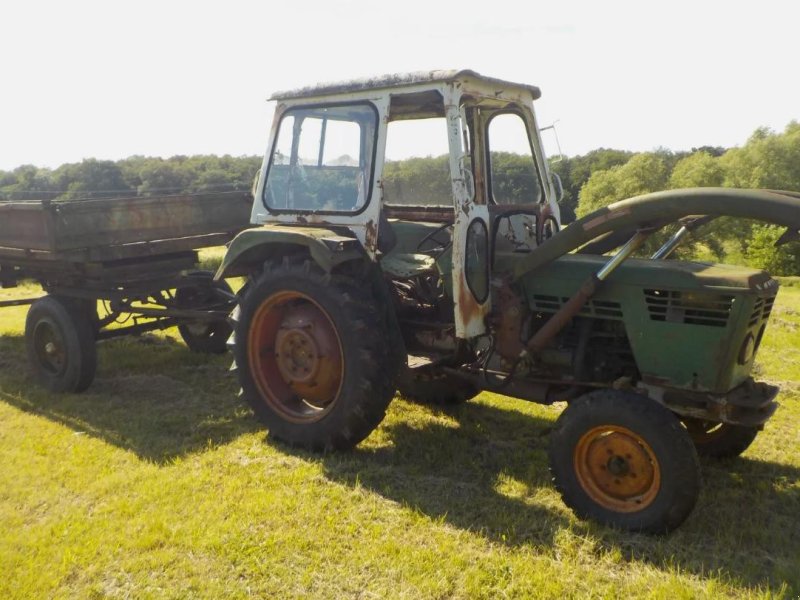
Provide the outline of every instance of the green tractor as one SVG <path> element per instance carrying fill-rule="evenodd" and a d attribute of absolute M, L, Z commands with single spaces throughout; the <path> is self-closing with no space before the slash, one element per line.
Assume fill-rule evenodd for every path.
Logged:
<path fill-rule="evenodd" d="M 787 227 L 782 242 L 798 238 L 800 201 L 789 192 L 713 189 L 664 192 L 622 201 L 560 229 L 560 181 L 548 171 L 533 105 L 539 88 L 485 77 L 471 71 L 432 71 L 312 87 L 275 94 L 276 110 L 267 154 L 255 188 L 251 227 L 233 240 L 216 277 L 247 277 L 232 317 L 234 332 L 230 342 L 243 395 L 273 437 L 295 446 L 322 451 L 354 447 L 378 426 L 395 392 L 425 402 L 460 403 L 486 390 L 540 403 L 567 402 L 552 432 L 549 453 L 553 480 L 564 500 L 579 516 L 626 529 L 658 533 L 676 528 L 691 512 L 701 487 L 698 454 L 730 458 L 744 451 L 776 409 L 777 387 L 752 381 L 750 373 L 779 286 L 764 271 L 668 259 L 685 234 L 720 215 L 759 219 Z M 669 227 L 678 229 L 651 257 L 639 258 L 648 239 Z"/>

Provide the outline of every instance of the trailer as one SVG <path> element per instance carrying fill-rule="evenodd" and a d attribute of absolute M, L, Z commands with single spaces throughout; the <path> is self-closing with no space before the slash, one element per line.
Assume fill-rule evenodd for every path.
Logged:
<path fill-rule="evenodd" d="M 96 341 L 176 326 L 191 351 L 222 354 L 230 331 L 226 319 L 237 299 L 226 281 L 214 281 L 211 273 L 197 270 L 198 249 L 224 245 L 249 224 L 252 196 L 248 191 L 188 195 L 57 201 L 0 201 L 0 288 L 12 288 L 22 280 L 36 280 L 46 294 L 37 298 L 11 299 L 0 297 L 0 308 L 30 304 L 25 325 L 26 354 L 37 381 L 53 392 L 81 392 L 93 381 L 97 364 Z"/>

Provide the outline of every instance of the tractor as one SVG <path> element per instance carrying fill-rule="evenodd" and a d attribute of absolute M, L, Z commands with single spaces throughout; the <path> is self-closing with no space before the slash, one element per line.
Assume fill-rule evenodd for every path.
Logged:
<path fill-rule="evenodd" d="M 461 404 L 485 390 L 537 403 L 567 403 L 549 438 L 549 462 L 555 488 L 577 516 L 631 531 L 666 533 L 682 523 L 694 507 L 702 484 L 698 456 L 733 457 L 745 451 L 777 408 L 777 387 L 752 380 L 750 374 L 779 287 L 765 272 L 740 267 L 676 260 L 673 252 L 687 235 L 720 215 L 757 219 L 786 227 L 781 242 L 796 240 L 800 224 L 799 194 L 761 190 L 705 189 L 674 190 L 623 200 L 562 227 L 559 206 L 562 185 L 549 169 L 534 108 L 540 89 L 463 70 L 420 72 L 315 86 L 273 94 L 275 113 L 265 160 L 255 183 L 251 225 L 231 242 L 215 278 L 245 277 L 232 318 L 230 343 L 242 395 L 276 440 L 322 452 L 354 447 L 379 425 L 395 393 L 422 402 Z"/>

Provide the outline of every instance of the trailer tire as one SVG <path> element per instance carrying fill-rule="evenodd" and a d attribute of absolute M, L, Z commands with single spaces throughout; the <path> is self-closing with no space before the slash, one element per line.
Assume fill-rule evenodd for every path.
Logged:
<path fill-rule="evenodd" d="M 45 296 L 32 304 L 27 314 L 25 334 L 28 360 L 36 378 L 43 386 L 53 392 L 81 392 L 88 388 L 95 376 L 97 361 L 94 326 L 87 311 L 83 310 L 69 299 L 52 296 Z"/>
<path fill-rule="evenodd" d="M 231 317 L 234 324 L 233 348 L 236 370 L 243 396 L 274 438 L 294 446 L 319 451 L 351 448 L 368 436 L 382 420 L 396 389 L 397 362 L 387 341 L 391 339 L 388 323 L 368 285 L 347 276 L 327 275 L 309 261 L 285 260 L 281 263 L 267 262 L 262 273 L 253 279 Z"/>
<path fill-rule="evenodd" d="M 722 423 L 718 424 L 691 418 L 683 418 L 684 423 L 699 455 L 705 457 L 719 459 L 735 458 L 743 453 L 753 442 L 760 431 L 758 427 L 752 427 Z"/>
<path fill-rule="evenodd" d="M 233 291 L 226 281 L 222 280 L 218 281 L 213 281 L 213 273 L 206 271 L 199 271 L 188 274 L 190 278 L 197 280 L 197 284 L 179 288 L 176 292 L 175 300 L 180 308 L 201 309 L 227 305 L 235 295 Z M 178 330 L 187 347 L 193 352 L 209 354 L 224 354 L 227 350 L 226 342 L 233 331 L 226 318 L 218 321 L 208 322 L 185 323 L 178 325 Z"/>
<path fill-rule="evenodd" d="M 630 392 L 599 390 L 582 396 L 571 403 L 560 416 L 551 435 L 549 452 L 551 473 L 555 484 L 564 501 L 578 516 L 622 529 L 657 534 L 669 532 L 680 525 L 688 516 L 698 499 L 701 481 L 698 457 L 688 433 L 673 413 L 648 398 Z"/>

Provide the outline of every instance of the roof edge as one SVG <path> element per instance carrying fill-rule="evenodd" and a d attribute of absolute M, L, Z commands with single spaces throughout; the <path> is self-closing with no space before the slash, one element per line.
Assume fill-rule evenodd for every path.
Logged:
<path fill-rule="evenodd" d="M 451 82 L 468 77 L 474 78 L 482 82 L 528 90 L 532 95 L 534 100 L 541 96 L 541 90 L 537 87 L 532 85 L 512 82 L 496 78 L 484 76 L 472 70 L 466 69 L 459 70 L 436 70 L 389 74 L 374 77 L 334 82 L 326 82 L 289 90 L 275 92 L 268 98 L 270 101 L 328 95 L 344 94 L 370 90 L 386 89 L 417 84 L 444 82 Z"/>

